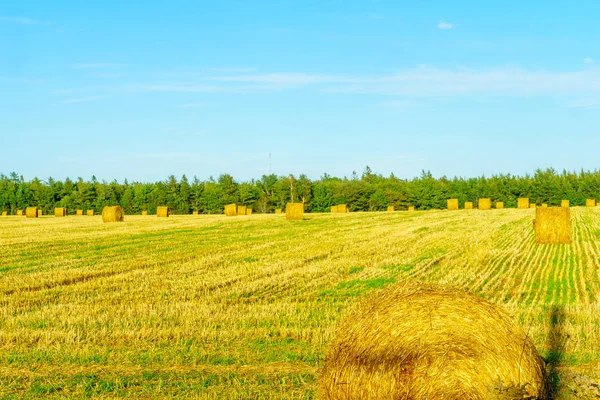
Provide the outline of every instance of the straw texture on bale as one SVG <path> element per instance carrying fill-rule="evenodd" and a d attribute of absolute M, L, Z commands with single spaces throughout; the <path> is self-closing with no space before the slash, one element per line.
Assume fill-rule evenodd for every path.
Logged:
<path fill-rule="evenodd" d="M 37 210 L 38 217 L 41 217 L 43 215 L 43 211 L 40 209 Z"/>
<path fill-rule="evenodd" d="M 241 205 L 237 207 L 237 214 L 240 215 L 246 215 L 246 211 L 247 207 L 242 205 Z"/>
<path fill-rule="evenodd" d="M 198 215 L 198 211 L 194 211 L 193 210 L 192 215 L 197 216 Z"/>
<path fill-rule="evenodd" d="M 66 217 L 67 215 L 67 209 L 65 208 L 55 208 L 54 212 L 54 216 L 57 217 Z"/>
<path fill-rule="evenodd" d="M 288 203 L 286 206 L 286 219 L 289 220 L 301 220 L 303 219 L 304 211 L 304 204 L 302 203 Z"/>
<path fill-rule="evenodd" d="M 246 215 L 252 215 L 253 211 L 253 209 L 251 208 L 246 208 Z"/>
<path fill-rule="evenodd" d="M 415 207 L 413 206 L 409 206 L 408 209 L 408 211 L 415 211 Z"/>
<path fill-rule="evenodd" d="M 24 215 L 23 210 L 17 210 L 16 213 L 17 216 L 22 216 Z"/>
<path fill-rule="evenodd" d="M 38 216 L 38 212 L 37 207 L 28 207 L 27 209 L 26 207 L 25 213 L 27 218 L 37 218 Z"/>
<path fill-rule="evenodd" d="M 480 198 L 478 201 L 478 209 L 483 210 L 490 210 L 491 208 L 491 199 L 487 198 Z"/>
<path fill-rule="evenodd" d="M 595 207 L 596 205 L 596 200 L 594 199 L 586 199 L 586 207 Z"/>
<path fill-rule="evenodd" d="M 282 209 L 275 209 L 275 214 L 282 214 Z"/>
<path fill-rule="evenodd" d="M 338 204 L 337 207 L 337 212 L 340 213 L 346 213 L 348 212 L 348 208 L 346 204 Z"/>
<path fill-rule="evenodd" d="M 102 219 L 104 223 L 111 222 L 124 222 L 124 212 L 122 206 L 105 206 L 102 212 Z"/>
<path fill-rule="evenodd" d="M 459 204 L 458 199 L 448 199 L 447 202 L 447 209 L 450 210 L 458 210 L 459 208 Z"/>
<path fill-rule="evenodd" d="M 237 205 L 235 204 L 230 204 L 225 206 L 224 212 L 226 216 L 237 216 Z"/>
<path fill-rule="evenodd" d="M 521 209 L 525 209 L 530 208 L 529 202 L 529 198 L 518 198 L 517 203 L 517 208 Z"/>
<path fill-rule="evenodd" d="M 338 211 L 338 207 L 336 204 L 335 206 L 331 206 L 330 208 L 330 212 L 333 213 L 337 213 Z"/>
<path fill-rule="evenodd" d="M 141 215 L 143 216 L 147 216 L 148 215 L 148 211 L 147 210 L 143 210 L 145 211 L 142 211 Z"/>
<path fill-rule="evenodd" d="M 534 204 L 530 204 L 530 207 L 531 209 L 535 209 L 537 206 L 535 203 Z"/>
<path fill-rule="evenodd" d="M 561 203 L 561 207 L 564 207 L 569 208 L 570 206 L 570 201 L 568 200 L 562 200 Z"/>
<path fill-rule="evenodd" d="M 87 216 L 94 216 L 94 210 L 87 210 Z"/>
<path fill-rule="evenodd" d="M 502 202 L 496 202 L 496 209 L 503 209 L 504 207 L 504 203 Z"/>
<path fill-rule="evenodd" d="M 473 209 L 473 203 L 471 202 L 465 202 L 464 207 L 464 209 Z"/>
<path fill-rule="evenodd" d="M 393 212 L 395 211 L 395 207 L 393 206 L 388 206 L 387 209 L 388 212 Z"/>
<path fill-rule="evenodd" d="M 362 302 L 343 320 L 337 333 L 327 350 L 323 369 L 320 374 L 318 394 L 320 399 L 498 399 L 508 389 L 520 392 L 515 398 L 546 398 L 546 378 L 544 365 L 532 342 L 518 325 L 502 310 L 477 296 L 438 285 L 416 282 L 405 282 L 375 293 Z"/>
<path fill-rule="evenodd" d="M 158 206 L 157 209 L 157 217 L 169 217 L 169 208 L 166 206 Z"/>
<path fill-rule="evenodd" d="M 550 207 L 546 208 L 537 208 L 534 223 L 535 242 L 539 244 L 569 244 L 571 236 L 571 227 L 570 208 L 562 207 Z"/>
<path fill-rule="evenodd" d="M 4 217 L 8 215 L 8 212 L 7 211 L 3 211 L 2 214 L 3 218 Z"/>
<path fill-rule="evenodd" d="M 76 216 L 83 216 L 83 210 L 76 210 Z"/>

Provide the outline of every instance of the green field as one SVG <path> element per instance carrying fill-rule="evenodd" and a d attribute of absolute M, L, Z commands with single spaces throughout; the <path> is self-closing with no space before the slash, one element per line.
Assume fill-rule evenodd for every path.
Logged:
<path fill-rule="evenodd" d="M 572 245 L 534 245 L 532 224 L 534 210 L 481 210 L 331 214 L 307 214 L 304 221 L 286 221 L 281 215 L 225 216 L 174 216 L 167 218 L 127 216 L 124 223 L 103 224 L 100 217 L 37 218 L 0 217 L 0 396 L 9 398 L 120 397 L 165 397 L 306 399 L 315 397 L 318 373 L 327 346 L 346 311 L 363 295 L 407 278 L 445 283 L 468 290 L 504 307 L 532 338 L 542 356 L 547 359 L 554 384 L 566 393 L 567 378 L 573 373 L 600 378 L 600 209 L 572 207 Z"/>

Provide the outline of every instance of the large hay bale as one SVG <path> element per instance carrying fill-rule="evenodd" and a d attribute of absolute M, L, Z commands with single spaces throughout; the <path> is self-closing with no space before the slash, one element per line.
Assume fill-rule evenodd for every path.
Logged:
<path fill-rule="evenodd" d="M 473 209 L 473 202 L 465 202 L 464 207 L 464 209 Z"/>
<path fill-rule="evenodd" d="M 491 208 L 491 199 L 489 198 L 480 198 L 478 201 L 478 209 L 483 210 L 490 210 Z"/>
<path fill-rule="evenodd" d="M 502 202 L 496 202 L 496 209 L 503 209 L 504 207 L 504 203 Z"/>
<path fill-rule="evenodd" d="M 237 215 L 246 215 L 246 211 L 247 207 L 242 205 L 239 205 L 237 208 Z"/>
<path fill-rule="evenodd" d="M 8 213 L 7 211 L 3 211 L 2 214 L 3 217 L 5 217 L 9 214 Z"/>
<path fill-rule="evenodd" d="M 388 212 L 393 212 L 395 211 L 395 207 L 393 206 L 388 206 L 387 209 Z"/>
<path fill-rule="evenodd" d="M 282 214 L 282 209 L 275 209 L 275 214 Z"/>
<path fill-rule="evenodd" d="M 38 209 L 37 211 L 38 217 L 44 216 L 43 215 L 43 211 L 42 209 Z"/>
<path fill-rule="evenodd" d="M 54 216 L 57 217 L 66 217 L 67 215 L 67 209 L 65 208 L 55 208 L 54 212 Z"/>
<path fill-rule="evenodd" d="M 347 213 L 349 212 L 348 208 L 346 204 L 338 204 L 337 207 L 337 212 L 340 213 Z"/>
<path fill-rule="evenodd" d="M 408 210 L 406 210 L 410 212 L 415 211 L 415 207 L 413 206 L 408 206 Z"/>
<path fill-rule="evenodd" d="M 289 220 L 301 220 L 303 219 L 304 209 L 304 204 L 302 203 L 288 203 L 286 206 L 286 219 Z"/>
<path fill-rule="evenodd" d="M 562 200 L 561 203 L 561 207 L 564 207 L 569 208 L 570 206 L 570 201 L 568 200 Z"/>
<path fill-rule="evenodd" d="M 333 213 L 337 213 L 338 211 L 338 207 L 336 204 L 335 206 L 331 206 L 330 208 L 330 212 Z"/>
<path fill-rule="evenodd" d="M 253 209 L 251 208 L 246 208 L 246 215 L 252 215 L 253 211 Z"/>
<path fill-rule="evenodd" d="M 143 210 L 141 213 L 142 216 L 146 216 L 148 215 L 148 211 L 147 210 Z"/>
<path fill-rule="evenodd" d="M 83 216 L 83 210 L 76 210 L 76 216 Z"/>
<path fill-rule="evenodd" d="M 546 203 L 542 203 L 541 206 L 543 208 L 547 208 L 548 206 L 548 204 Z"/>
<path fill-rule="evenodd" d="M 551 207 L 545 208 L 536 208 L 536 214 L 534 224 L 535 241 L 539 244 L 569 244 L 571 236 L 571 227 L 570 208 L 562 207 Z"/>
<path fill-rule="evenodd" d="M 319 398 L 326 399 L 460 399 L 468 400 L 498 399 L 508 389 L 519 393 L 513 398 L 546 398 L 546 377 L 544 364 L 528 336 L 508 315 L 493 304 L 477 296 L 438 285 L 413 282 L 405 282 L 375 293 L 362 302 L 344 320 L 326 353 L 324 366 L 319 379 Z"/>
<path fill-rule="evenodd" d="M 94 210 L 87 210 L 87 216 L 94 216 Z"/>
<path fill-rule="evenodd" d="M 23 210 L 18 209 L 16 212 L 16 216 L 22 216 L 24 215 Z"/>
<path fill-rule="evenodd" d="M 235 203 L 234 204 L 230 204 L 225 206 L 224 211 L 225 215 L 228 216 L 237 216 L 237 207 Z"/>
<path fill-rule="evenodd" d="M 517 203 L 517 208 L 520 209 L 526 209 L 530 208 L 529 202 L 529 198 L 518 198 Z"/>
<path fill-rule="evenodd" d="M 38 216 L 37 207 L 27 207 L 25 211 L 26 217 L 29 218 L 37 218 Z"/>
<path fill-rule="evenodd" d="M 594 199 L 586 199 L 586 207 L 595 207 L 596 205 L 596 200 Z"/>
<path fill-rule="evenodd" d="M 120 206 L 105 206 L 102 212 L 102 219 L 104 223 L 111 222 L 124 222 L 124 209 Z"/>
<path fill-rule="evenodd" d="M 156 213 L 157 217 L 169 217 L 170 213 L 169 212 L 169 208 L 166 206 L 159 206 L 157 207 L 157 211 Z"/>
<path fill-rule="evenodd" d="M 447 209 L 450 210 L 458 210 L 459 208 L 459 203 L 458 199 L 448 199 L 447 202 Z"/>

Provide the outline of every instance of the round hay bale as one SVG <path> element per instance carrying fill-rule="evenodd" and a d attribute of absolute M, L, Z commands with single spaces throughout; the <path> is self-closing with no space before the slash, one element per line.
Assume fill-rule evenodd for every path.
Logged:
<path fill-rule="evenodd" d="M 124 212 L 122 206 L 105 206 L 102 212 L 102 218 L 103 222 L 124 222 Z"/>
<path fill-rule="evenodd" d="M 37 218 L 38 216 L 38 211 L 37 207 L 27 207 L 25 211 L 27 219 L 28 218 Z"/>
<path fill-rule="evenodd" d="M 166 206 L 158 206 L 157 209 L 157 216 L 160 217 L 169 217 L 169 208 Z"/>
<path fill-rule="evenodd" d="M 518 325 L 512 322 L 511 318 L 496 306 L 474 295 L 437 285 L 412 282 L 405 282 L 376 293 L 365 300 L 344 319 L 336 336 L 329 346 L 319 384 L 319 394 L 322 399 L 468 399 L 546 398 L 546 375 L 544 365 L 532 342 Z"/>

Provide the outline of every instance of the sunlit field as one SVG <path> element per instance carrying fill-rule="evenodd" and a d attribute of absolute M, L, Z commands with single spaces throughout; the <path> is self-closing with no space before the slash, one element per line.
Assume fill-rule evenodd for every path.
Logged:
<path fill-rule="evenodd" d="M 552 379 L 559 382 L 561 374 L 574 371 L 596 378 L 600 377 L 600 208 L 573 208 L 572 245 L 535 245 L 532 226 L 534 210 L 480 210 L 331 214 L 305 214 L 304 221 L 286 221 L 282 215 L 222 216 L 126 216 L 125 223 L 102 223 L 101 217 L 0 217 L 0 397 L 165 397 L 306 399 L 315 397 L 320 367 L 328 344 L 345 313 L 360 297 L 406 278 L 446 283 L 468 290 L 504 307 L 532 338 L 549 367 Z"/>

